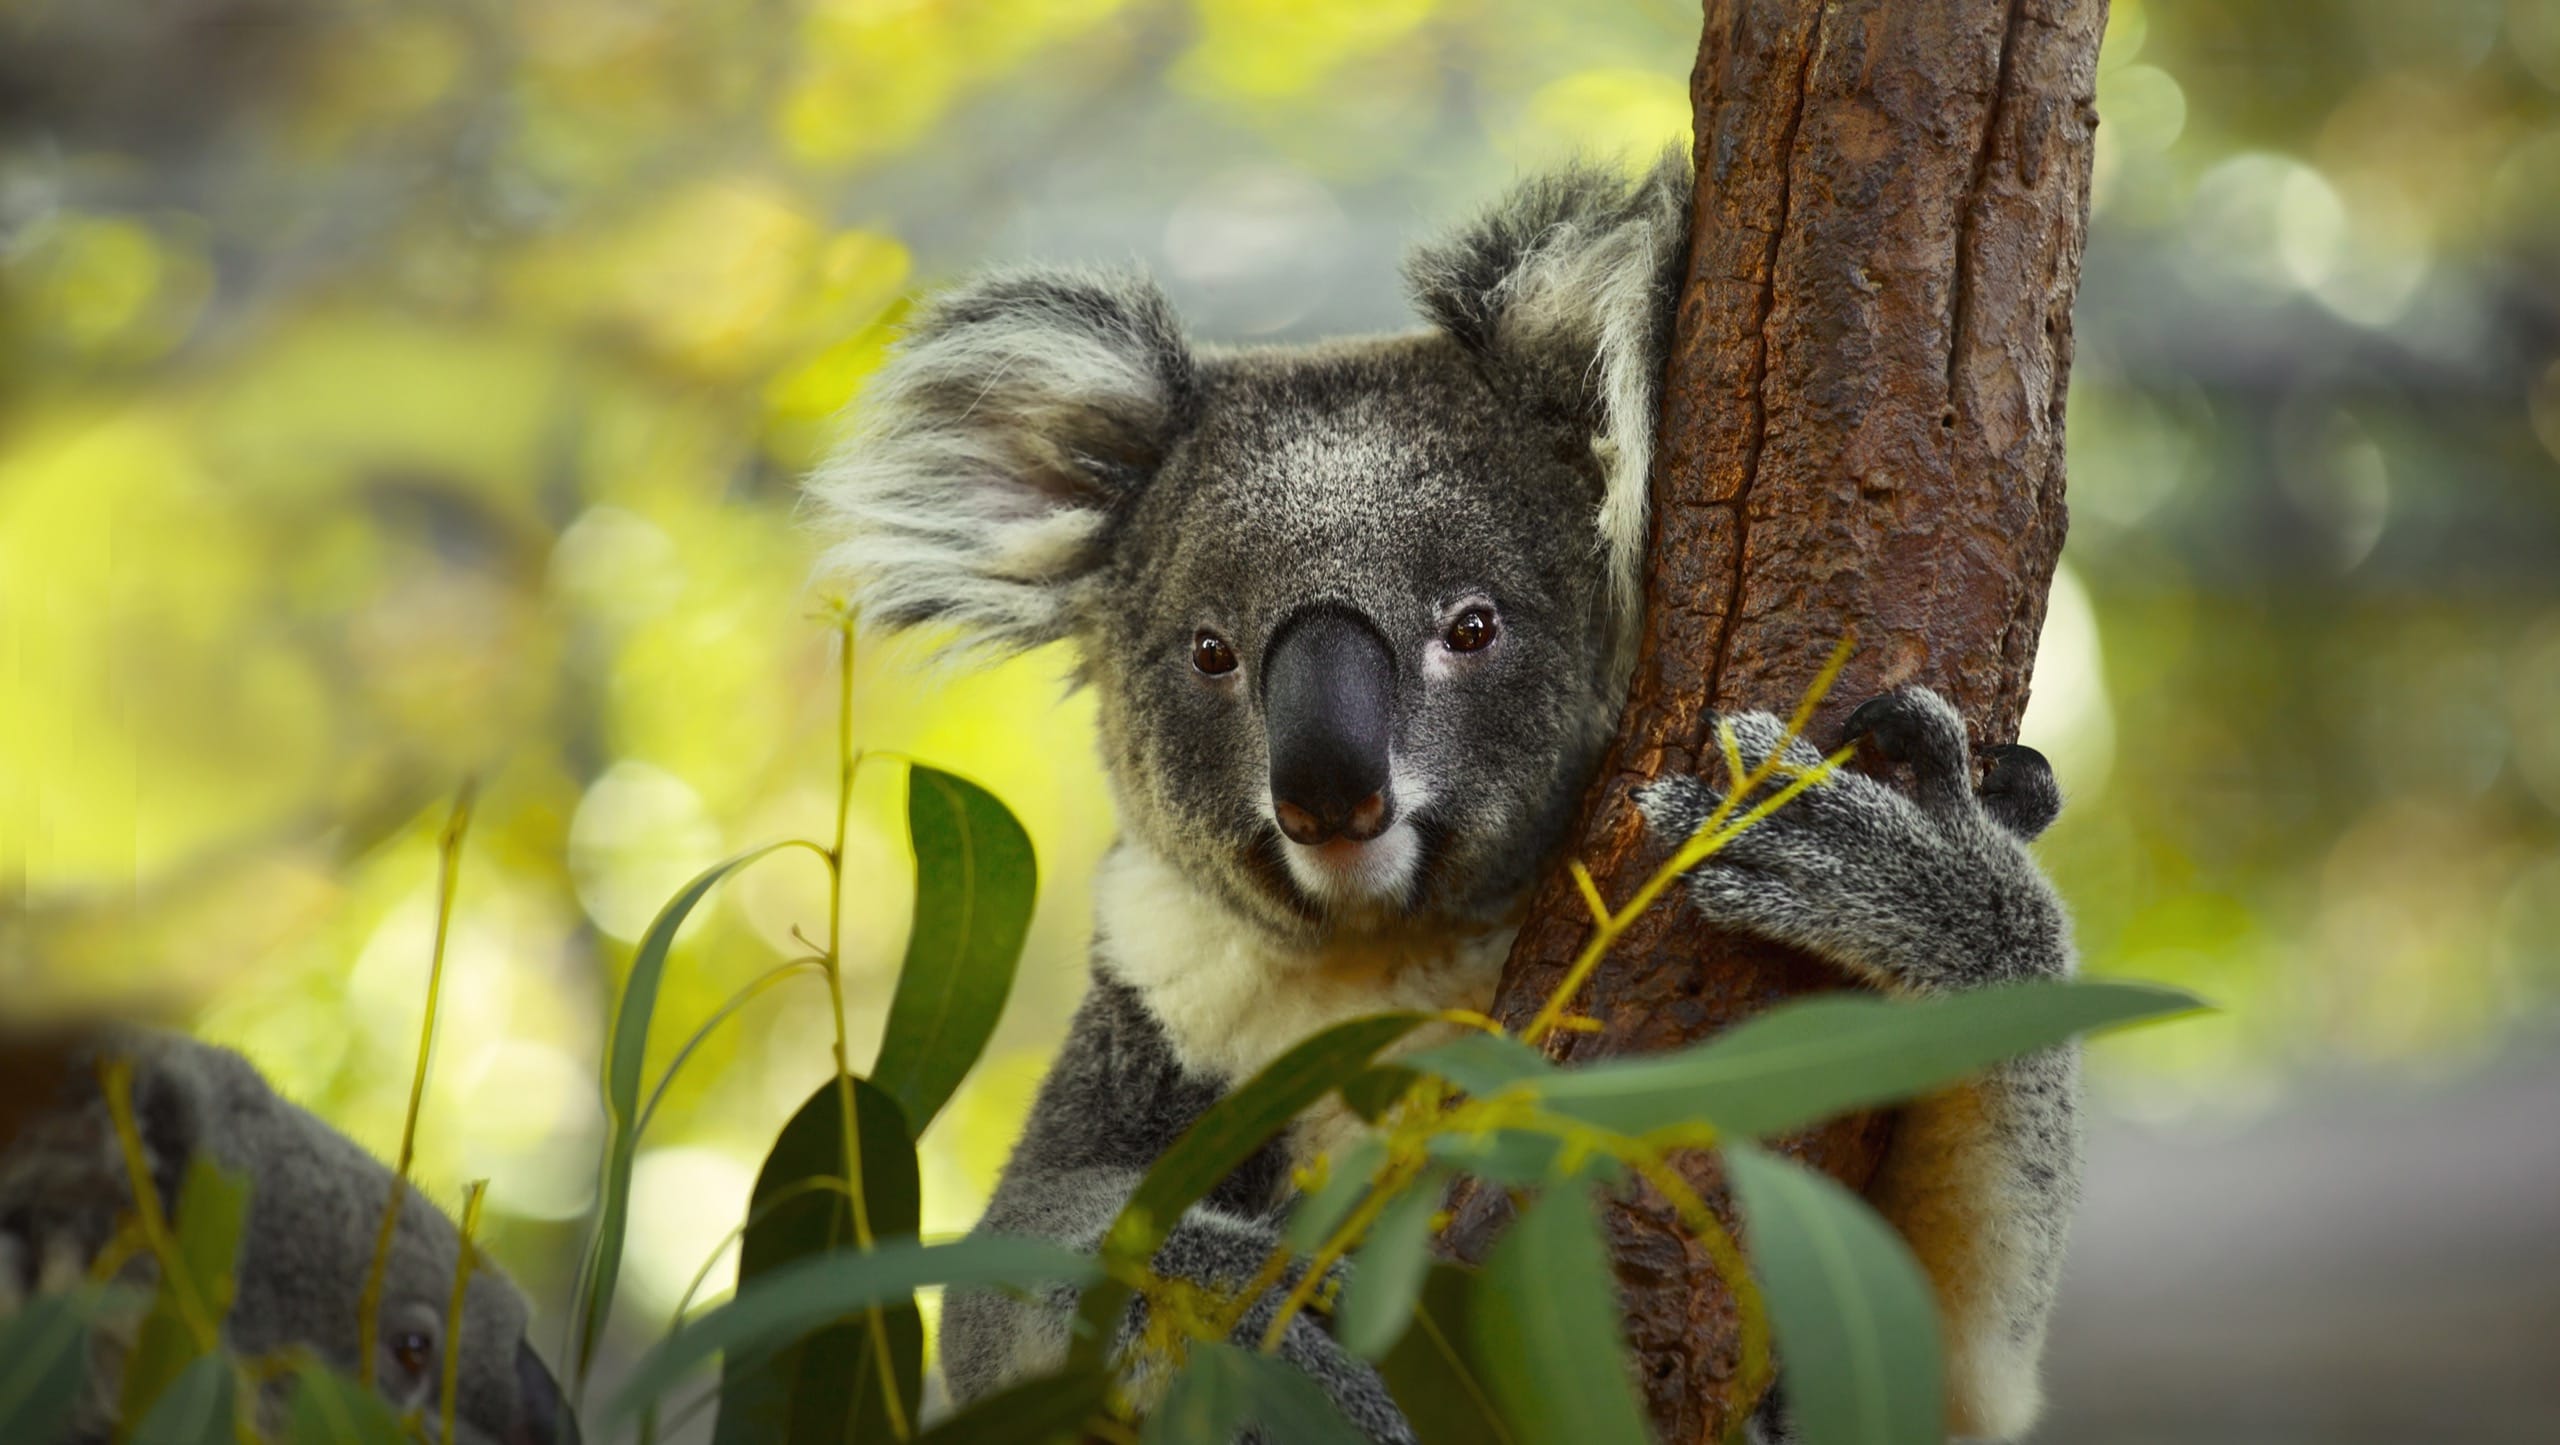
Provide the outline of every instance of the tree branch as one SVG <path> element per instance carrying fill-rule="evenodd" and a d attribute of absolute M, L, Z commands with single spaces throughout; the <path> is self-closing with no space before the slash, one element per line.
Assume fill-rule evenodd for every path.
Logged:
<path fill-rule="evenodd" d="M 1924 681 L 1961 707 L 1980 742 L 2014 737 L 2064 524 L 2063 413 L 2071 350 L 2069 317 L 2086 229 L 2096 58 L 2105 0 L 1709 0 L 1692 88 L 1698 186 L 1657 452 L 1645 634 L 1621 730 L 1587 799 L 1575 849 L 1611 900 L 1625 899 L 1666 850 L 1645 833 L 1630 798 L 1648 780 L 1712 762 L 1712 709 L 1790 708 L 1843 634 L 1860 648 L 1814 727 L 1827 742 L 1848 707 L 1895 684 Z M 1747 940 L 1711 934 L 1676 908 L 1658 908 L 1630 931 L 1580 1003 L 1605 1028 L 1548 1041 L 1559 1058 L 1584 1059 L 1688 1044 L 1786 997 L 1844 985 L 1814 961 Z M 1659 1195 L 1639 1189 L 1609 1211 L 1628 1334 L 1658 1430 L 1667 1441 L 1715 1441 L 1755 1403 L 1730 1397 L 1739 1341 L 1732 1301 Z M 1561 868 L 1541 890 L 1511 955 L 1494 1012 L 1512 1028 L 1532 1017 L 1587 936 L 1589 911 Z M 1788 1152 L 1863 1186 L 1888 1145 L 1890 1121 L 1867 1116 L 1784 1141 Z M 1450 1243 L 1478 1258 L 1507 1211 L 1498 1191 L 1462 1192 Z M 1732 1217 L 1711 1157 L 1698 1155 L 1681 1172 Z"/>

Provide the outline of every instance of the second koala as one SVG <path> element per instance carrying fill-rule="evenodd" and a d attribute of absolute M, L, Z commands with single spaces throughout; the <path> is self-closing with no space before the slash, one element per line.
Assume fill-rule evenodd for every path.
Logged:
<path fill-rule="evenodd" d="M 250 1195 L 222 1342 L 243 1360 L 306 1352 L 343 1373 L 357 1374 L 360 1303 L 394 1180 L 390 1169 L 317 1117 L 280 1096 L 244 1057 L 180 1035 L 125 1025 L 39 1033 L 0 1028 L 0 1319 L 15 1313 L 25 1297 L 67 1289 L 82 1280 L 136 1205 L 131 1176 L 99 1081 L 98 1062 L 119 1057 L 132 1065 L 132 1117 L 152 1193 L 174 1221 L 187 1169 L 200 1157 L 245 1180 Z M 530 1305 L 512 1282 L 486 1264 L 471 1275 L 456 1341 L 455 1445 L 578 1445 L 579 1432 L 553 1377 L 527 1341 Z M 379 1309 L 373 1386 L 396 1409 L 440 1414 L 448 1307 L 464 1241 L 453 1222 L 418 1192 L 405 1190 L 390 1243 Z M 114 1419 L 126 1335 L 109 1321 L 93 1343 L 93 1389 L 65 1445 L 103 1445 L 136 1423 Z M 260 1402 L 259 1419 L 272 1429 L 285 1419 L 289 1377 L 277 1376 Z M 148 1281 L 155 1273 L 146 1254 L 129 1265 L 126 1276 Z"/>
<path fill-rule="evenodd" d="M 837 540 L 828 560 L 874 625 L 947 624 L 965 644 L 1001 653 L 1068 638 L 1095 696 L 1122 835 L 1100 871 L 1091 985 L 981 1226 L 1091 1248 L 1153 1160 L 1221 1094 L 1317 1028 L 1380 1009 L 1486 1008 L 1530 886 L 1555 856 L 1620 705 L 1637 616 L 1651 441 L 1689 202 L 1686 163 L 1671 161 L 1638 186 L 1594 171 L 1539 178 L 1407 264 L 1423 330 L 1302 347 L 1195 348 L 1158 290 L 1136 275 L 1052 269 L 998 273 L 940 299 L 874 384 L 861 429 L 810 488 Z M 2005 754 L 1979 800 L 1960 722 L 1929 694 L 1905 691 L 1864 713 L 1862 725 L 1922 776 L 1918 803 L 1856 776 L 1791 807 L 1695 877 L 1692 902 L 1709 918 L 1817 950 L 1890 989 L 1948 988 L 2070 969 L 2065 915 L 2017 840 L 2049 820 L 2056 798 L 2032 754 Z M 1954 1430 L 2008 1438 L 2034 1418 L 2034 1370 L 2078 1173 L 2072 1060 L 2052 1055 L 1947 1098 L 1945 1128 L 1911 1127 L 1927 1156 L 1888 1207 L 1923 1251 L 1949 1319 Z M 1337 1113 L 1306 1117 L 1179 1222 L 1156 1265 L 1207 1284 L 1242 1285 L 1271 1251 L 1290 1200 L 1290 1165 L 1355 1126 Z M 953 1293 L 941 1337 L 952 1394 L 967 1401 L 1050 1366 L 1064 1353 L 1073 1300 Z M 1375 1440 L 1411 1437 L 1374 1373 L 1301 1315 L 1283 1348 Z M 1706 784 L 1660 789 L 1648 805 L 1668 829 L 1694 823 Z M 1748 749 L 1775 745 L 1774 723 L 1736 719 Z M 1268 1299 L 1241 1326 L 1258 1338 Z"/>

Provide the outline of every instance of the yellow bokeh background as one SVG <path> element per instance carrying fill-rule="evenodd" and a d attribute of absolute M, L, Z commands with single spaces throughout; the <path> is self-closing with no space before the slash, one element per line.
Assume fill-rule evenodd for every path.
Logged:
<path fill-rule="evenodd" d="M 464 779 L 478 784 L 418 1173 L 441 1199 L 486 1176 L 497 1250 L 540 1296 L 557 1300 L 594 1185 L 600 1035 L 635 936 L 678 883 L 729 851 L 829 824 L 836 664 L 794 495 L 918 295 L 975 264 L 1040 256 L 1151 263 L 1209 333 L 1239 340 L 1396 326 L 1394 251 L 1519 173 L 1579 154 L 1634 167 L 1685 136 L 1695 16 L 1654 0 L 1566 7 L 1507 0 L 821 0 L 743 8 L 690 0 L 544 0 L 469 8 L 406 0 L 203 0 L 207 28 L 159 27 L 143 0 L 21 0 L 0 9 L 0 89 L 25 98 L 0 147 L 0 1006 L 142 1012 L 246 1049 L 287 1090 L 381 1151 L 397 1140 L 433 922 L 434 832 Z M 2163 1120 L 2262 1107 L 2318 1068 L 2445 1074 L 2548 1039 L 2560 965 L 2560 357 L 2542 315 L 2560 246 L 2560 8 L 2530 0 L 2460 8 L 2486 20 L 2411 29 L 2371 4 L 2172 6 L 2117 0 L 2101 71 L 2094 231 L 2072 402 L 2074 527 L 2027 736 L 2056 756 L 2074 806 L 2044 851 L 2077 903 L 2091 966 L 2196 987 L 2226 1012 L 2098 1050 L 2104 1107 Z M 855 658 L 855 728 L 864 746 L 968 773 L 1012 804 L 1039 847 L 1043 887 L 1020 986 L 987 1061 L 924 1142 L 929 1233 L 973 1218 L 1081 984 L 1089 873 L 1110 837 L 1109 801 L 1063 651 L 964 673 L 899 640 Z M 648 1139 L 620 1338 L 648 1340 L 739 1213 L 764 1143 L 829 1066 L 823 994 L 790 986 L 709 1038 Z M 786 854 L 728 886 L 685 936 L 651 1039 L 655 1062 L 826 917 L 817 868 Z M 909 874 L 898 763 L 865 766 L 848 849 L 849 1023 L 867 1051 L 902 947 Z M 2262 353 L 2348 358 L 2269 377 Z"/>

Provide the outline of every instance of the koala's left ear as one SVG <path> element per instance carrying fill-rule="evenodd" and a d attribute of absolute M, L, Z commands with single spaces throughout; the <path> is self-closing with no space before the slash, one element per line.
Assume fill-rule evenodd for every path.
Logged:
<path fill-rule="evenodd" d="M 1098 563 L 1106 524 L 1154 473 L 1191 411 L 1195 366 L 1171 306 L 1151 282 L 1134 274 L 1045 268 L 997 273 L 945 296 L 923 313 L 888 366 L 870 384 L 853 437 L 809 480 L 808 493 L 836 541 L 821 566 L 846 581 L 866 623 L 897 629 L 938 620 L 960 628 L 962 644 L 1011 653 L 1067 634 L 1071 589 Z"/>
<path fill-rule="evenodd" d="M 1575 393 L 1566 400 L 1590 414 L 1607 478 L 1599 522 L 1618 604 L 1630 624 L 1640 604 L 1649 476 L 1660 380 L 1670 336 L 1690 208 L 1691 168 L 1688 157 L 1675 149 L 1632 187 L 1619 172 L 1579 166 L 1523 182 L 1472 223 L 1411 253 L 1405 267 L 1409 289 L 1423 315 L 1462 344 L 1492 359 L 1524 359 Z"/>

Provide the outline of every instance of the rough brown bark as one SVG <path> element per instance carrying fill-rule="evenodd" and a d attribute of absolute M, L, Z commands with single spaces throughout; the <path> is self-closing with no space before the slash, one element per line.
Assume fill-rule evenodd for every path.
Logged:
<path fill-rule="evenodd" d="M 1657 452 L 1645 636 L 1622 729 L 1589 796 L 1576 849 L 1611 900 L 1627 898 L 1662 857 L 1631 807 L 1632 791 L 1657 775 L 1718 768 L 1710 710 L 1791 707 L 1844 634 L 1859 648 L 1814 726 L 1825 743 L 1854 703 L 1908 680 L 1938 688 L 1964 711 L 1980 744 L 2014 737 L 2064 523 L 2063 412 L 2090 174 L 2095 65 L 2106 0 L 1709 0 L 1693 85 L 1698 189 Z M 1620 943 L 1580 1000 L 1602 1032 L 1553 1036 L 1550 1051 L 1569 1060 L 1691 1043 L 1788 996 L 1842 985 L 1813 961 L 1743 939 L 1707 935 L 1673 908 L 1657 908 Z M 1753 1402 L 1733 1398 L 1739 1339 L 1731 1297 L 1661 1199 L 1647 1191 L 1610 1208 L 1628 1334 L 1656 1425 L 1665 1441 L 1715 1441 Z M 1509 960 L 1495 1012 L 1515 1028 L 1535 1014 L 1588 936 L 1588 913 L 1561 876 L 1542 889 Z M 1862 1186 L 1887 1146 L 1890 1121 L 1867 1116 L 1787 1141 L 1789 1151 Z M 1505 1210 L 1498 1194 L 1465 1195 L 1450 1241 L 1478 1256 Z M 1684 1169 L 1731 1220 L 1710 1156 L 1696 1156 Z"/>

